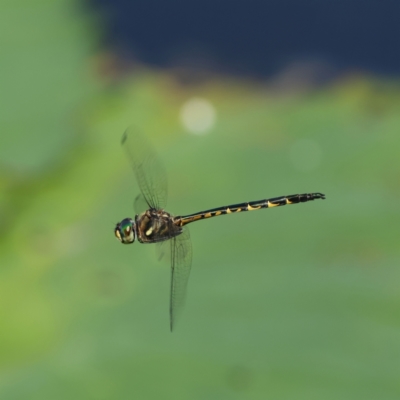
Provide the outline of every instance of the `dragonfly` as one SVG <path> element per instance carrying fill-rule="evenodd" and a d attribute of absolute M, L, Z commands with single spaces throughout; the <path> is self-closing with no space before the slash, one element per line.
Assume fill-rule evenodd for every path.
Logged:
<path fill-rule="evenodd" d="M 117 239 L 123 244 L 133 244 L 136 239 L 143 244 L 155 244 L 160 257 L 167 253 L 170 255 L 171 273 L 169 311 L 171 333 L 175 326 L 177 318 L 183 308 L 192 262 L 192 245 L 187 225 L 193 222 L 219 216 L 301 203 L 319 199 L 325 199 L 325 195 L 321 193 L 309 193 L 288 195 L 241 203 L 210 209 L 192 214 L 181 216 L 175 216 L 165 210 L 168 190 L 165 169 L 149 140 L 134 128 L 130 127 L 124 132 L 121 143 L 127 155 L 141 193 L 134 201 L 134 207 L 136 214 L 134 218 L 125 218 L 115 226 L 114 233 Z M 169 248 L 164 246 L 169 242 Z"/>

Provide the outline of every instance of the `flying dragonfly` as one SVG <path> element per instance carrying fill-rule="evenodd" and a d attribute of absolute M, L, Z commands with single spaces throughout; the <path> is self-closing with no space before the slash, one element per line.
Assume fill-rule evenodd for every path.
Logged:
<path fill-rule="evenodd" d="M 174 216 L 165 210 L 168 189 L 165 170 L 150 142 L 133 128 L 128 128 L 123 135 L 121 143 L 126 152 L 140 189 L 141 193 L 135 200 L 134 207 L 137 213 L 134 218 L 126 218 L 116 224 L 114 231 L 116 237 L 122 244 L 129 244 L 134 243 L 136 239 L 142 244 L 157 243 L 158 251 L 162 254 L 161 249 L 165 242 L 169 240 L 171 261 L 170 301 L 169 307 L 170 319 L 170 330 L 172 331 L 175 325 L 177 316 L 181 310 L 185 299 L 186 291 L 192 263 L 192 246 L 187 225 L 193 222 L 218 216 L 281 206 L 306 202 L 317 199 L 325 199 L 325 195 L 321 193 L 309 193 L 289 195 L 242 203 L 210 209 L 185 216 Z"/>

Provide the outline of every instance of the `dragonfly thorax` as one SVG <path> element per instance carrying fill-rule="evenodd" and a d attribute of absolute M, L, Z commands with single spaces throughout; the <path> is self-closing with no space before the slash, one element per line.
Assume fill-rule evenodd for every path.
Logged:
<path fill-rule="evenodd" d="M 134 242 L 136 237 L 136 226 L 134 221 L 130 218 L 126 218 L 121 221 L 122 222 L 117 223 L 114 232 L 116 237 L 121 243 L 126 244 L 130 244 Z"/>
<path fill-rule="evenodd" d="M 136 216 L 135 220 L 137 240 L 141 243 L 154 243 L 168 240 L 182 233 L 182 228 L 175 224 L 174 218 L 171 214 L 161 209 L 151 208 Z"/>

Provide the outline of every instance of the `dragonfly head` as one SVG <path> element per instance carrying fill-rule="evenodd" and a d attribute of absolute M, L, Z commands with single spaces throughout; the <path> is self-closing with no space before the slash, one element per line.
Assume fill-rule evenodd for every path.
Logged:
<path fill-rule="evenodd" d="M 135 225 L 134 221 L 130 218 L 126 218 L 121 221 L 122 222 L 117 223 L 115 228 L 114 231 L 116 237 L 121 243 L 126 244 L 130 244 L 134 242 L 135 240 Z"/>

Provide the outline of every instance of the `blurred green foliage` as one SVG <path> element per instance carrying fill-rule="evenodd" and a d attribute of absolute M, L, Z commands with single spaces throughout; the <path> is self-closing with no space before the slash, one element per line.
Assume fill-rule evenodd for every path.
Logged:
<path fill-rule="evenodd" d="M 240 399 L 399 399 L 400 317 L 398 228 L 400 95 L 398 82 L 354 75 L 344 77 L 328 87 L 285 96 L 254 83 L 215 77 L 197 84 L 183 85 L 171 74 L 137 68 L 135 75 L 116 78 L 111 55 L 89 54 L 97 33 L 71 1 L 25 1 L 19 5 L 11 2 L 2 3 L 2 78 L 0 154 L 0 399 Z M 122 246 L 112 237 L 115 222 L 133 214 L 132 203 L 138 189 L 119 144 L 124 128 L 133 123 L 152 139 L 167 169 L 170 182 L 169 212 L 184 214 L 231 203 L 302 192 L 321 191 L 327 195 L 326 201 L 208 220 L 191 225 L 194 259 L 186 309 L 173 335 L 168 330 L 169 268 L 156 262 L 152 246 Z M 179 123 L 179 107 L 193 95 L 208 99 L 217 109 L 217 122 L 206 136 L 187 135 Z M 290 155 L 294 145 L 301 139 L 313 140 L 321 150 L 321 164 L 308 172 L 296 167 Z"/>

